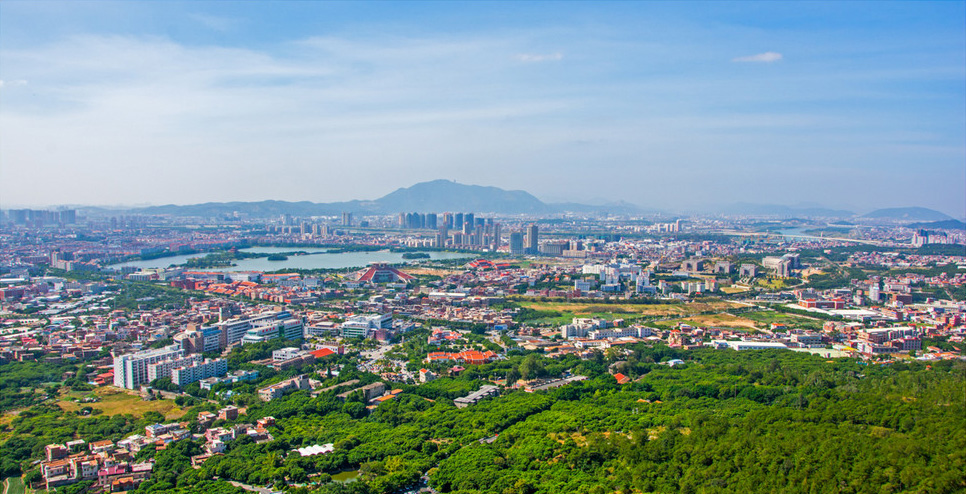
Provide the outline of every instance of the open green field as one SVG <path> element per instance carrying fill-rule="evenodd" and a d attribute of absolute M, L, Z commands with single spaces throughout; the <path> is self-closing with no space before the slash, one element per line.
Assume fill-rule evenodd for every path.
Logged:
<path fill-rule="evenodd" d="M 757 285 L 768 289 L 775 290 L 780 290 L 799 284 L 795 282 L 790 280 L 779 278 L 761 278 L 756 280 Z"/>
<path fill-rule="evenodd" d="M 653 321 L 648 324 L 664 329 L 670 329 L 681 323 L 699 327 L 710 327 L 729 328 L 740 331 L 746 331 L 769 330 L 772 323 L 784 324 L 791 329 L 822 330 L 823 320 L 808 317 L 771 311 L 754 311 L 732 314 L 727 312 L 712 314 L 699 314 L 677 318 Z"/>
<path fill-rule="evenodd" d="M 795 329 L 802 329 L 821 330 L 824 322 L 823 320 L 799 315 L 782 313 L 773 311 L 757 311 L 753 312 L 742 313 L 742 317 L 755 321 L 762 328 L 766 328 L 773 323 L 784 324 L 790 328 Z"/>
<path fill-rule="evenodd" d="M 654 326 L 665 329 L 670 329 L 681 323 L 689 324 L 693 326 L 704 327 L 730 328 L 735 330 L 744 331 L 755 331 L 761 327 L 753 320 L 747 318 L 726 313 L 713 314 L 696 315 L 683 318 L 659 321 L 652 322 Z"/>
<path fill-rule="evenodd" d="M 101 410 L 104 415 L 129 414 L 140 417 L 149 411 L 155 411 L 164 415 L 166 419 L 171 420 L 177 419 L 184 415 L 185 410 L 180 408 L 172 400 L 162 400 L 144 401 L 135 393 L 125 391 L 112 387 L 101 387 L 92 392 L 102 400 L 94 403 L 80 403 L 63 399 L 55 404 L 65 411 L 76 411 L 86 406 Z M 91 393 L 84 393 L 76 395 L 72 394 L 65 395 L 65 398 L 86 396 Z"/>
<path fill-rule="evenodd" d="M 610 320 L 621 318 L 631 322 L 644 319 L 675 317 L 687 317 L 709 312 L 725 311 L 739 306 L 727 301 L 697 302 L 678 304 L 603 304 L 560 302 L 535 302 L 525 301 L 518 304 L 522 307 L 552 314 L 540 319 L 532 319 L 525 322 L 532 324 L 568 324 L 576 317 L 582 318 L 595 317 Z"/>
<path fill-rule="evenodd" d="M 4 494 L 25 494 L 26 490 L 26 487 L 21 477 L 11 477 L 6 479 L 5 479 L 3 484 L 4 490 Z"/>

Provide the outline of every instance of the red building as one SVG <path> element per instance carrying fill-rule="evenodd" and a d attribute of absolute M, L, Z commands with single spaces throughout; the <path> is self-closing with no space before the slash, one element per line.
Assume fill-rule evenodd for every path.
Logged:
<path fill-rule="evenodd" d="M 416 278 L 384 263 L 372 263 L 369 267 L 358 272 L 356 276 L 357 281 L 365 283 L 378 283 L 401 282 L 408 282 Z"/>

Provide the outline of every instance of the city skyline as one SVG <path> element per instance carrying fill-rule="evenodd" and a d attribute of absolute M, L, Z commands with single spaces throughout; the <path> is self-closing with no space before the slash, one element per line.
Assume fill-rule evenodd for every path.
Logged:
<path fill-rule="evenodd" d="M 860 212 L 885 207 L 924 206 L 961 218 L 966 200 L 966 94 L 966 36 L 961 28 L 964 2 L 864 4 L 508 4 L 238 3 L 4 2 L 0 7 L 0 177 L 6 185 L 0 206 L 155 204 L 274 200 L 329 202 L 376 198 L 418 182 L 440 178 L 530 192 L 546 202 L 629 202 L 646 208 L 682 210 L 739 202 L 785 204 L 813 203 Z"/>

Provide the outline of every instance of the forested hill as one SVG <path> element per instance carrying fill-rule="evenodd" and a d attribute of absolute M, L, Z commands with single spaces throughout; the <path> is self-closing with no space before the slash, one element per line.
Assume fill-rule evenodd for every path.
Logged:
<path fill-rule="evenodd" d="M 418 386 L 405 386 L 397 399 L 382 404 L 370 415 L 355 398 L 342 403 L 329 393 L 313 398 L 303 391 L 264 404 L 252 395 L 244 423 L 269 415 L 277 419 L 272 442 L 233 441 L 225 455 L 211 458 L 198 469 L 191 468 L 189 457 L 200 453 L 200 442 L 185 440 L 158 451 L 139 452 L 139 459 L 156 458 L 154 477 L 140 487 L 139 492 L 230 492 L 226 478 L 258 486 L 285 481 L 303 485 L 288 492 L 359 493 L 401 492 L 418 484 L 424 475 L 438 492 L 481 493 L 731 493 L 735 492 L 852 493 L 910 492 L 959 493 L 966 491 L 966 411 L 963 398 L 965 368 L 962 362 L 867 365 L 848 359 L 833 360 L 787 351 L 736 352 L 705 349 L 693 351 L 640 347 L 616 367 L 634 381 L 620 386 L 606 370 L 612 360 L 544 359 L 534 354 L 469 368 L 459 378 L 445 378 Z M 80 427 L 88 440 L 117 439 L 143 426 L 143 422 L 120 416 L 82 419 L 52 406 L 19 414 L 5 427 L 18 435 L 0 447 L 4 461 L 26 464 L 48 443 L 65 441 Z M 511 392 L 463 409 L 454 408 L 452 400 L 479 386 L 482 379 L 497 379 L 513 371 L 525 375 L 557 375 L 567 369 L 591 379 L 546 392 Z M 292 453 L 292 448 L 334 442 L 335 452 L 306 458 Z M 332 475 L 344 470 L 359 471 L 359 481 L 346 484 L 330 481 Z M 207 402 L 190 410 L 184 419 L 193 421 L 198 411 L 219 407 Z M 347 371 L 337 379 L 375 379 L 372 375 Z M 654 362 L 682 358 L 688 363 L 672 367 Z M 242 383 L 236 390 L 243 399 L 253 388 Z"/>

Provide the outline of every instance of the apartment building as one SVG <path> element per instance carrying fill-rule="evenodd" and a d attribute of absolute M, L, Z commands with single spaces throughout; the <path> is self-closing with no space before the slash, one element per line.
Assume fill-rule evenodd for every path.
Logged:
<path fill-rule="evenodd" d="M 148 374 L 148 366 L 166 360 L 181 359 L 184 355 L 184 350 L 175 344 L 157 349 L 153 349 L 114 357 L 114 386 L 130 389 L 136 389 L 141 385 L 150 381 Z"/>

